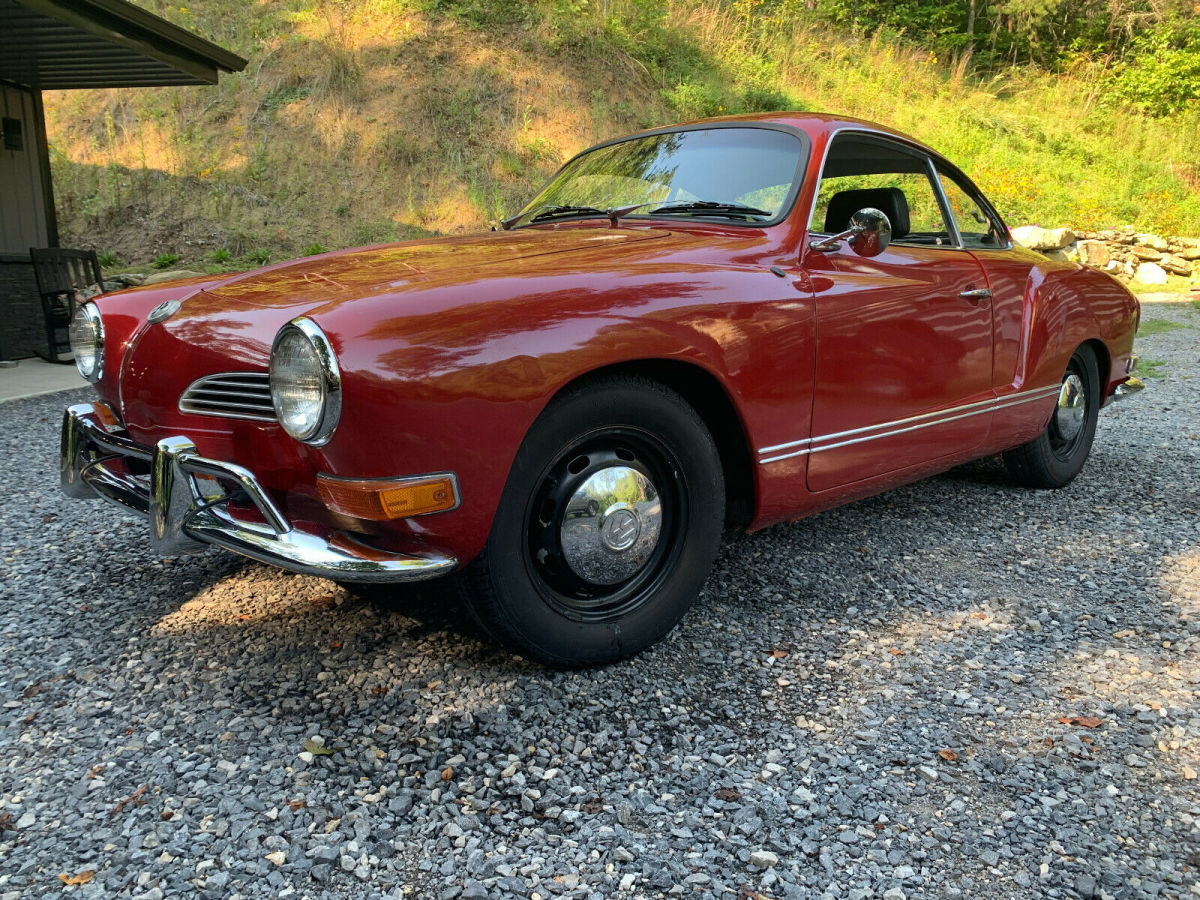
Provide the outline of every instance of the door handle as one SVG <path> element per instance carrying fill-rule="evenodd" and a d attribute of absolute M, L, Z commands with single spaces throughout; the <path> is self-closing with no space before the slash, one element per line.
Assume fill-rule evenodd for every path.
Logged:
<path fill-rule="evenodd" d="M 959 297 L 967 299 L 986 299 L 992 296 L 991 290 L 986 288 L 971 289 L 960 292 Z"/>

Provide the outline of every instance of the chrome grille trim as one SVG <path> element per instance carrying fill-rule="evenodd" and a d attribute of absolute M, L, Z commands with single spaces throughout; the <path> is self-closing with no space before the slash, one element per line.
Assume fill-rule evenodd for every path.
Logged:
<path fill-rule="evenodd" d="M 179 411 L 186 413 L 273 423 L 277 421 L 270 393 L 268 372 L 228 372 L 207 376 L 194 382 L 185 390 L 178 403 Z"/>

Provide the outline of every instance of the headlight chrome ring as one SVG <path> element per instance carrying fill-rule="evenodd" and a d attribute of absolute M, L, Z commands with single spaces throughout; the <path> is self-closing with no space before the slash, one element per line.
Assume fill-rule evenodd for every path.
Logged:
<path fill-rule="evenodd" d="M 82 377 L 93 383 L 98 382 L 103 374 L 104 352 L 105 343 L 103 323 L 99 310 L 94 303 L 88 302 L 78 308 L 69 326 L 69 338 L 77 369 Z"/>
<path fill-rule="evenodd" d="M 319 446 L 328 442 L 336 429 L 341 414 L 341 376 L 334 349 L 323 331 L 308 318 L 301 317 L 291 321 L 280 329 L 273 342 L 270 364 L 270 386 L 272 402 L 281 426 L 291 436 L 310 445 Z"/>

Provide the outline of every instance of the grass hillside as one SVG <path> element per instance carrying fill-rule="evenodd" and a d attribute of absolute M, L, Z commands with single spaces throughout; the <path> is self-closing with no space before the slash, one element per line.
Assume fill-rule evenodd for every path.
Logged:
<path fill-rule="evenodd" d="M 876 120 L 917 136 L 956 161 L 981 184 L 1010 222 L 1094 228 L 1128 224 L 1169 234 L 1200 235 L 1200 108 L 1166 118 L 1149 118 L 1110 102 L 1099 82 L 1080 72 L 1056 75 L 1017 69 L 981 78 L 972 71 L 969 58 L 941 59 L 918 45 L 841 32 L 762 0 L 350 0 L 173 0 L 139 0 L 140 5 L 248 57 L 248 68 L 213 87 L 56 92 L 45 96 L 63 243 L 96 247 L 109 263 L 241 267 L 354 244 L 478 230 L 522 205 L 563 160 L 592 142 L 637 129 L 701 116 L 787 108 L 836 111 Z"/>

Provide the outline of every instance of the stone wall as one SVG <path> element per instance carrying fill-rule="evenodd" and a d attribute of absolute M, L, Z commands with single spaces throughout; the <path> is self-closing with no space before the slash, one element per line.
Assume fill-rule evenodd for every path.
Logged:
<path fill-rule="evenodd" d="M 1042 253 L 1051 258 L 1075 261 L 1106 271 L 1127 282 L 1131 281 L 1141 285 L 1166 285 L 1171 275 L 1187 279 L 1193 284 L 1200 285 L 1200 239 L 1173 237 L 1166 238 L 1151 233 L 1137 232 L 1131 227 L 1090 232 L 1063 228 L 1049 229 L 1028 225 L 1012 229 L 1013 239 L 1017 244 Z"/>

